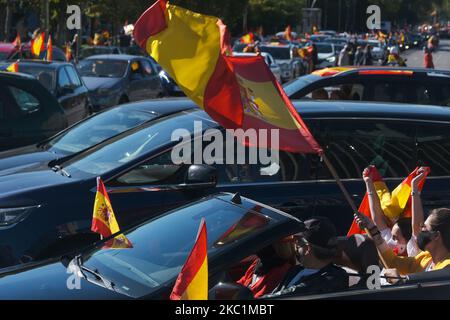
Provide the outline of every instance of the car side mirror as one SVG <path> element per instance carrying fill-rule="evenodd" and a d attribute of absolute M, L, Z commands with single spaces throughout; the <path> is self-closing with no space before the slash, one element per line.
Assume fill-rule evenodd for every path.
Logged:
<path fill-rule="evenodd" d="M 203 164 L 199 165 L 190 165 L 187 172 L 185 183 L 188 185 L 196 185 L 210 187 L 215 187 L 217 183 L 218 177 L 217 170 L 215 167 Z"/>
<path fill-rule="evenodd" d="M 254 296 L 250 289 L 242 285 L 235 283 L 223 283 L 219 282 L 216 286 L 209 290 L 209 299 L 212 300 L 253 300 Z"/>

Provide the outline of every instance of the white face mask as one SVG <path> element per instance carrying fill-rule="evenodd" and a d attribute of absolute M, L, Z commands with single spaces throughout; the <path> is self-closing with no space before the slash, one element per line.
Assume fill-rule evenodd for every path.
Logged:
<path fill-rule="evenodd" d="M 397 240 L 393 240 L 392 237 L 387 243 L 388 246 L 398 255 L 399 255 L 403 254 L 406 250 L 406 245 L 402 244 L 399 244 Z"/>

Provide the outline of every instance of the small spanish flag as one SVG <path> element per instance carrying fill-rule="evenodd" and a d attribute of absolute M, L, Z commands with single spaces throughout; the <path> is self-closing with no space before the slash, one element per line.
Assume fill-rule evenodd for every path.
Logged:
<path fill-rule="evenodd" d="M 47 61 L 52 61 L 53 59 L 53 53 L 52 38 L 50 34 L 49 36 L 47 45 L 46 60 Z"/>
<path fill-rule="evenodd" d="M 72 60 L 72 50 L 69 42 L 68 44 L 67 42 L 66 47 L 65 53 L 66 61 L 69 62 Z"/>
<path fill-rule="evenodd" d="M 108 237 L 120 231 L 120 229 L 113 210 L 110 200 L 103 182 L 99 176 L 97 179 L 97 191 L 94 205 L 92 225 L 91 226 L 91 231 L 98 233 L 104 238 Z M 113 248 L 118 249 L 131 248 L 133 247 L 130 241 L 122 234 L 121 234 L 106 243 L 105 248 Z"/>
<path fill-rule="evenodd" d="M 241 37 L 240 42 L 244 44 L 249 44 L 254 43 L 254 34 L 250 32 L 245 35 Z"/>
<path fill-rule="evenodd" d="M 191 252 L 176 281 L 170 297 L 171 300 L 208 300 L 208 270 L 207 247 L 207 231 L 205 219 L 203 218 L 200 225 L 196 240 Z"/>
<path fill-rule="evenodd" d="M 288 25 L 285 30 L 285 39 L 289 41 L 292 41 L 292 29 L 290 25 Z"/>
<path fill-rule="evenodd" d="M 19 66 L 18 61 L 17 61 L 13 63 L 6 68 L 6 71 L 16 73 L 20 72 L 19 71 Z"/>
<path fill-rule="evenodd" d="M 20 48 L 22 44 L 21 42 L 21 38 L 19 33 L 17 33 L 17 35 L 15 39 L 12 43 L 15 47 Z"/>
<path fill-rule="evenodd" d="M 42 51 L 44 50 L 45 34 L 46 33 L 42 32 L 33 39 L 31 41 L 31 51 L 33 55 L 34 56 L 39 58 Z"/>

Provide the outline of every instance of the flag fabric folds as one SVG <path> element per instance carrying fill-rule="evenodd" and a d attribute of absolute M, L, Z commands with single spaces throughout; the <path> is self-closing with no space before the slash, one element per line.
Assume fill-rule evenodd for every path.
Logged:
<path fill-rule="evenodd" d="M 41 52 L 44 50 L 45 44 L 44 45 L 45 39 L 45 34 L 44 32 L 39 34 L 35 38 L 31 40 L 31 51 L 32 55 L 36 57 L 40 57 Z"/>
<path fill-rule="evenodd" d="M 72 60 L 72 50 L 70 44 L 71 43 L 67 43 L 66 45 L 65 54 L 66 61 L 69 62 Z"/>
<path fill-rule="evenodd" d="M 207 246 L 207 231 L 205 219 L 203 218 L 200 225 L 196 240 L 191 252 L 176 281 L 170 297 L 171 300 L 208 300 L 208 269 Z"/>
<path fill-rule="evenodd" d="M 13 63 L 8 66 L 5 70 L 6 71 L 15 73 L 19 72 L 19 66 L 18 61 L 17 61 Z"/>
<path fill-rule="evenodd" d="M 46 61 L 53 61 L 53 48 L 51 35 L 49 35 L 47 46 L 46 59 Z"/>
<path fill-rule="evenodd" d="M 261 56 L 249 57 L 231 57 L 231 50 L 228 33 L 225 25 L 216 17 L 202 15 L 167 3 L 162 0 L 157 0 L 139 19 L 135 25 L 134 34 L 137 43 L 151 55 L 175 81 L 188 97 L 195 102 L 223 127 L 229 129 L 247 128 L 260 129 L 279 129 L 280 145 L 279 149 L 292 152 L 313 153 L 321 153 L 321 149 L 296 111 Z"/>
<path fill-rule="evenodd" d="M 293 37 L 292 39 L 292 29 L 290 25 L 288 25 L 285 30 L 284 36 L 285 34 L 285 39 L 289 41 L 292 41 Z"/>
<path fill-rule="evenodd" d="M 94 205 L 92 225 L 91 226 L 91 231 L 98 233 L 104 238 L 106 238 L 120 231 L 120 229 L 113 210 L 110 200 L 103 182 L 99 176 L 97 179 L 97 191 Z M 122 233 L 107 242 L 104 248 L 113 248 L 117 249 L 124 248 L 133 248 L 131 243 Z"/>
<path fill-rule="evenodd" d="M 250 32 L 251 33 L 248 33 L 240 38 L 240 42 L 245 44 L 249 44 L 254 43 L 254 34 Z"/>
<path fill-rule="evenodd" d="M 380 200 L 381 207 L 385 216 L 392 222 L 401 217 L 411 217 L 411 203 L 410 199 L 411 189 L 411 182 L 418 173 L 419 167 L 415 168 L 391 193 L 386 185 L 383 181 L 381 176 L 376 169 L 375 166 L 371 166 L 370 169 L 376 178 L 373 179 L 375 189 Z M 367 217 L 371 217 L 367 192 L 366 193 L 359 207 L 358 211 Z M 347 236 L 364 232 L 362 231 L 354 220 L 348 232 Z M 430 170 L 427 168 L 424 179 L 420 181 L 418 187 L 420 191 L 422 190 L 427 176 Z"/>

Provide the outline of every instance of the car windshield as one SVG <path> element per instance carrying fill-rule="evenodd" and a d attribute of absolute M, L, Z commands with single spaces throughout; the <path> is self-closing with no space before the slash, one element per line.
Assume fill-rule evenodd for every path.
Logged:
<path fill-rule="evenodd" d="M 263 52 L 267 52 L 276 60 L 287 60 L 291 59 L 290 53 L 290 49 L 287 47 L 273 47 L 261 46 L 260 49 Z"/>
<path fill-rule="evenodd" d="M 151 293 L 175 280 L 193 247 L 200 223 L 203 217 L 206 222 L 208 242 L 208 259 L 231 244 L 250 237 L 266 228 L 273 221 L 268 217 L 259 213 L 257 205 L 253 210 L 244 209 L 219 198 L 213 198 L 194 203 L 171 212 L 136 228 L 124 234 L 131 243 L 133 248 L 123 249 L 97 249 L 86 255 L 84 264 L 87 268 L 97 270 L 102 276 L 113 281 L 120 292 L 133 297 L 141 297 Z M 224 243 L 220 241 L 229 236 L 230 232 L 234 232 L 235 236 L 232 241 Z"/>
<path fill-rule="evenodd" d="M 76 153 L 93 146 L 107 139 L 145 122 L 154 119 L 157 115 L 153 113 L 140 111 L 125 107 L 117 107 L 94 116 L 86 120 L 81 122 L 48 142 L 45 146 L 48 151 L 67 156 Z"/>
<path fill-rule="evenodd" d="M 45 88 L 51 92 L 55 91 L 56 83 L 56 74 L 55 70 L 44 66 L 34 65 L 26 65 L 20 64 L 20 72 L 32 75 L 36 77 Z"/>
<path fill-rule="evenodd" d="M 194 120 L 207 122 L 212 121 L 207 118 L 203 119 L 196 114 L 201 112 L 192 110 L 178 113 L 168 116 L 147 125 L 147 126 L 125 133 L 105 142 L 94 148 L 73 158 L 63 165 L 70 174 L 78 174 L 92 176 L 100 176 L 110 171 L 118 168 L 162 146 L 170 143 L 172 134 L 177 129 L 183 129 L 194 132 Z"/>
<path fill-rule="evenodd" d="M 331 45 L 327 44 L 316 44 L 317 52 L 319 53 L 326 54 L 331 53 L 333 52 L 332 47 Z"/>
<path fill-rule="evenodd" d="M 308 85 L 320 79 L 320 76 L 314 75 L 306 75 L 291 81 L 284 85 L 283 88 L 287 96 L 289 97 L 293 95 Z"/>
<path fill-rule="evenodd" d="M 104 59 L 86 59 L 88 60 L 83 60 L 77 65 L 78 71 L 79 69 L 81 75 L 85 77 L 99 77 L 116 78 L 120 78 L 124 76 L 127 70 L 128 65 L 127 61 Z"/>

